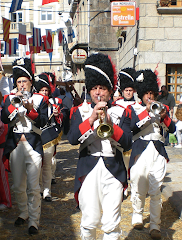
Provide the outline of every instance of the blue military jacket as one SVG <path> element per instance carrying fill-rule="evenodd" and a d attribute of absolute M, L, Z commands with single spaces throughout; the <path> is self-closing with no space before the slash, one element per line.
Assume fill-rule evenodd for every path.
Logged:
<path fill-rule="evenodd" d="M 70 130 L 68 134 L 68 139 L 71 145 L 75 145 L 80 144 L 80 151 L 75 180 L 75 189 L 74 187 L 76 201 L 77 200 L 78 194 L 80 188 L 82 183 L 81 178 L 87 175 L 96 165 L 100 157 L 102 156 L 106 167 L 111 173 L 112 175 L 125 185 L 127 184 L 127 175 L 125 166 L 123 161 L 122 150 L 127 149 L 131 146 L 131 142 L 132 136 L 130 129 L 130 119 L 125 109 L 118 106 L 112 106 L 108 104 L 108 109 L 107 113 L 110 115 L 113 122 L 114 134 L 108 139 L 103 140 L 98 137 L 96 133 L 96 130 L 99 125 L 99 120 L 95 121 L 92 128 L 89 123 L 89 118 L 91 115 L 95 105 L 93 102 L 92 104 L 88 104 L 89 108 L 87 112 L 84 112 L 83 108 L 83 104 L 80 105 L 71 109 L 71 125 Z"/>
<path fill-rule="evenodd" d="M 6 95 L 4 98 L 4 104 L 1 117 L 4 123 L 8 124 L 9 129 L 4 150 L 4 155 L 9 158 L 9 155 L 16 147 L 23 133 L 26 139 L 33 148 L 34 150 L 43 155 L 43 151 L 41 139 L 41 133 L 40 128 L 44 126 L 48 120 L 48 116 L 47 112 L 48 104 L 47 98 L 35 93 L 30 97 L 29 101 L 33 101 L 33 108 L 28 114 L 26 109 L 22 106 L 17 108 L 12 104 L 12 100 L 15 94 Z"/>
<path fill-rule="evenodd" d="M 170 118 L 168 112 L 168 107 L 166 106 L 167 113 L 165 118 L 161 120 L 160 116 L 156 116 L 152 113 L 147 111 L 145 105 L 142 101 L 140 104 L 138 103 L 128 107 L 131 111 L 131 129 L 133 132 L 133 137 L 132 150 L 130 159 L 129 168 L 131 168 L 135 162 L 135 157 L 143 152 L 146 148 L 150 141 L 153 141 L 155 147 L 157 151 L 169 161 L 169 159 L 166 151 L 164 145 L 164 139 L 163 134 L 164 130 L 169 132 L 171 133 L 175 132 L 175 124 Z"/>

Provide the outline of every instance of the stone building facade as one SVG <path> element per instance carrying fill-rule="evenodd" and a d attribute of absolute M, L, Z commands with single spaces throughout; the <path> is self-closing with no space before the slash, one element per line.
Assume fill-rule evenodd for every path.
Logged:
<path fill-rule="evenodd" d="M 118 70 L 128 67 L 135 67 L 136 70 L 149 68 L 153 70 L 157 69 L 159 77 L 161 81 L 161 85 L 167 85 L 169 90 L 175 97 L 177 104 L 182 94 L 182 37 L 182 0 L 171 0 L 173 1 L 162 0 L 158 1 L 154 0 L 136 0 L 136 5 L 139 9 L 139 19 L 134 27 L 111 27 L 111 19 L 110 8 L 111 1 L 107 0 L 95 0 L 91 1 L 87 0 L 82 0 L 80 1 L 72 1 L 72 4 L 75 4 L 75 12 L 73 8 L 72 11 L 73 25 L 79 28 L 79 24 L 84 23 L 85 31 L 78 30 L 79 36 L 74 47 L 83 47 L 80 43 L 83 38 L 85 39 L 85 49 L 90 50 L 90 52 L 97 51 L 110 55 Z M 90 24 L 88 24 L 88 4 L 90 1 Z M 89 47 L 87 43 L 88 38 L 87 35 L 88 25 L 90 29 L 89 34 Z M 85 12 L 81 18 L 79 17 L 83 8 Z M 79 71 L 77 71 L 77 77 L 79 80 Z M 82 72 L 82 68 L 80 67 L 80 72 Z M 70 54 L 72 50 L 70 47 Z"/>
<path fill-rule="evenodd" d="M 25 55 L 29 50 L 28 38 L 32 37 L 33 33 L 33 27 L 41 29 L 41 36 L 46 35 L 46 29 L 50 29 L 56 33 L 53 40 L 53 47 L 52 60 L 51 65 L 49 54 L 45 51 L 45 47 L 40 53 L 33 53 L 33 58 L 35 63 L 36 71 L 36 75 L 44 71 L 50 72 L 54 71 L 57 77 L 57 79 L 62 78 L 63 72 L 63 63 L 67 62 L 64 60 L 63 47 L 58 45 L 57 29 L 61 28 L 65 28 L 65 35 L 67 32 L 67 28 L 64 21 L 69 15 L 69 9 L 70 7 L 67 0 L 63 0 L 59 2 L 53 2 L 42 6 L 42 0 L 25 0 L 22 2 L 21 9 L 13 13 L 9 13 L 10 8 L 11 6 L 12 0 L 2 0 L 0 8 L 0 22 L 1 28 L 0 32 L 1 48 L 1 58 L 3 67 L 6 74 L 12 74 L 12 63 L 15 58 L 26 57 L 31 55 Z M 5 55 L 4 53 L 3 26 L 2 17 L 11 20 L 9 38 L 18 38 L 19 32 L 19 23 L 26 24 L 26 32 L 27 44 L 26 46 L 19 44 L 16 55 Z"/>
<path fill-rule="evenodd" d="M 119 69 L 132 66 L 136 68 L 136 70 L 150 68 L 153 70 L 157 69 L 161 81 L 161 85 L 168 85 L 168 89 L 175 97 L 177 103 L 179 102 L 180 96 L 182 93 L 182 30 L 182 1 L 166 1 L 144 0 L 137 0 L 136 3 L 139 8 L 139 20 L 134 27 L 128 27 L 125 29 L 126 33 L 126 39 L 122 39 L 122 45 L 118 52 L 119 56 Z M 162 2 L 166 2 L 165 6 Z"/>
<path fill-rule="evenodd" d="M 116 34 L 117 28 L 111 27 L 111 23 L 110 0 L 80 0 L 82 1 L 73 0 L 70 15 L 73 20 L 73 26 L 75 29 L 76 34 L 76 38 L 74 44 L 68 45 L 71 55 L 74 49 L 79 48 L 84 49 L 88 55 L 94 52 L 101 52 L 110 56 L 113 62 L 118 69 L 117 63 L 118 65 L 118 55 L 119 45 Z M 78 81 L 84 79 L 84 64 L 76 64 L 72 63 L 72 67 L 73 73 L 74 78 L 78 80 Z"/>

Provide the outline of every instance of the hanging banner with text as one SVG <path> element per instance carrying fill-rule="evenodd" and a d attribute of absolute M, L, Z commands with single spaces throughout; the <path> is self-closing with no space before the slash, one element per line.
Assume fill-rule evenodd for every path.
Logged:
<path fill-rule="evenodd" d="M 134 26 L 136 22 L 136 3 L 134 2 L 124 1 L 120 2 L 116 1 L 118 2 L 112 2 L 111 5 L 111 25 L 114 26 Z"/>

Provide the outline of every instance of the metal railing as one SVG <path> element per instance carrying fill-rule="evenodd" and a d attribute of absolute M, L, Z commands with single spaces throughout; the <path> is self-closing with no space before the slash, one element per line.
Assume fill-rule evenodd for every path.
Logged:
<path fill-rule="evenodd" d="M 10 25 L 10 33 L 18 33 L 19 31 L 19 23 L 15 22 L 11 22 Z M 31 22 L 25 23 L 21 22 L 21 23 L 26 25 L 26 32 L 32 32 L 33 27 L 33 23 Z M 0 34 L 2 34 L 3 30 L 3 24 L 0 24 Z"/>

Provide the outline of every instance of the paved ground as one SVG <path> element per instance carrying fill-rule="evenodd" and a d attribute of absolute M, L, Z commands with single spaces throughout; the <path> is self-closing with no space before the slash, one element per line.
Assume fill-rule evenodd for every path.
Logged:
<path fill-rule="evenodd" d="M 81 212 L 77 210 L 73 192 L 75 171 L 78 158 L 78 146 L 71 146 L 64 135 L 59 145 L 57 150 L 57 165 L 56 176 L 57 184 L 52 185 L 52 190 L 53 202 L 49 203 L 42 201 L 42 210 L 40 222 L 39 235 L 31 237 L 28 234 L 27 224 L 20 228 L 14 227 L 14 222 L 18 215 L 18 211 L 13 192 L 12 192 L 12 201 L 13 205 L 12 209 L 0 213 L 0 239 L 3 240 L 7 239 L 9 240 L 13 239 L 17 240 L 25 239 L 48 240 L 80 240 L 80 228 L 79 228 L 81 216 Z M 180 206 L 179 199 L 180 201 L 181 185 L 181 157 L 182 149 L 174 149 L 170 147 L 166 147 L 171 159 L 170 163 L 168 163 L 168 169 L 163 189 L 163 205 L 161 217 L 161 223 L 162 239 L 169 240 L 169 239 L 180 240 L 182 239 L 182 222 L 179 218 L 179 214 L 170 203 L 174 204 L 173 200 L 177 201 L 175 206 Z M 146 202 L 144 212 L 144 230 L 140 231 L 132 229 L 131 222 L 132 208 L 129 194 L 128 198 L 123 201 L 121 214 L 122 218 L 120 225 L 122 230 L 122 235 L 121 239 L 136 240 L 143 240 L 151 239 L 148 232 L 149 226 L 149 198 L 146 198 Z M 102 240 L 103 233 L 99 226 L 97 233 L 97 239 Z M 9 175 L 10 186 L 12 184 L 11 173 Z M 171 197 L 169 193 L 171 190 Z"/>
<path fill-rule="evenodd" d="M 170 160 L 167 165 L 167 172 L 164 182 L 162 190 L 163 194 L 167 200 L 168 198 L 171 204 L 176 210 L 181 218 L 182 220 L 182 149 L 177 148 L 168 146 L 166 149 Z"/>

